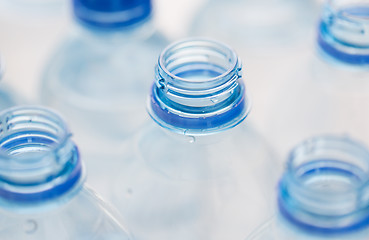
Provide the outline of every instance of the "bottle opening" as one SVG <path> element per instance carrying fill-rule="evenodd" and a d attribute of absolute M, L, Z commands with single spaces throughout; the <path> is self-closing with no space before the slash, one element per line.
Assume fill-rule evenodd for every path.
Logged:
<path fill-rule="evenodd" d="M 317 137 L 309 140 L 301 144 L 291 152 L 286 172 L 281 180 L 279 190 L 279 202 L 281 213 L 293 223 L 306 229 L 324 233 L 334 233 L 352 230 L 369 224 L 369 191 L 368 187 L 369 181 L 369 151 L 364 147 L 358 143 L 347 138 L 329 137 Z"/>
<path fill-rule="evenodd" d="M 236 125 L 244 119 L 249 111 L 249 101 L 245 92 L 245 87 L 242 80 L 242 69 L 240 61 L 234 51 L 224 44 L 212 40 L 204 39 L 191 39 L 174 43 L 165 49 L 159 57 L 158 64 L 156 68 L 156 79 L 152 89 L 149 108 L 149 112 L 153 119 L 163 126 L 170 129 L 195 133 L 200 131 L 204 132 L 228 128 Z"/>
<path fill-rule="evenodd" d="M 32 202 L 45 200 L 56 197 L 66 192 L 76 184 L 81 176 L 81 164 L 78 155 L 77 149 L 70 139 L 70 134 L 63 120 L 56 114 L 47 109 L 35 107 L 18 107 L 11 108 L 0 113 L 0 198 L 12 201 L 21 202 Z"/>
<path fill-rule="evenodd" d="M 326 3 L 323 10 L 318 37 L 318 43 L 323 52 L 329 56 L 346 63 L 355 64 L 369 64 L 369 0 L 331 0 Z"/>

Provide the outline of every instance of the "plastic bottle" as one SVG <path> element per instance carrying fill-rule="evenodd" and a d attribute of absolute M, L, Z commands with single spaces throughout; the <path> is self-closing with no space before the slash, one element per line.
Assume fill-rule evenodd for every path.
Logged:
<path fill-rule="evenodd" d="M 143 124 L 147 117 L 145 111 L 145 97 L 153 75 L 152 69 L 155 63 L 156 57 L 166 44 L 160 33 L 156 31 L 151 20 L 151 0 L 145 0 L 100 0 L 96 1 L 74 0 L 72 8 L 77 24 L 75 30 L 58 48 L 49 62 L 44 73 L 41 91 L 43 102 L 56 108 L 70 118 L 76 133 L 76 139 L 82 143 L 81 148 L 90 151 L 97 151 L 105 146 L 111 151 L 117 150 L 115 143 L 131 134 Z"/>
<path fill-rule="evenodd" d="M 260 120 L 264 120 L 267 114 L 263 109 L 267 108 L 269 104 L 273 104 L 275 99 L 269 95 L 276 94 L 276 89 L 278 89 L 295 65 L 303 61 L 305 55 L 306 49 L 309 45 L 313 35 L 316 18 L 318 14 L 318 8 L 315 0 L 303 0 L 299 1 L 291 0 L 209 0 L 199 12 L 192 22 L 192 28 L 191 35 L 200 36 L 213 37 L 226 43 L 234 47 L 243 60 L 243 63 L 248 66 L 249 87 L 253 88 L 253 100 L 255 108 L 252 118 L 254 118 L 258 127 L 264 127 L 259 124 Z"/>
<path fill-rule="evenodd" d="M 225 45 L 216 41 L 205 39 L 187 39 L 170 45 L 161 53 L 156 70 L 156 78 L 151 90 L 148 105 L 148 111 L 154 122 L 139 133 L 132 142 L 131 151 L 110 173 L 116 177 L 113 181 L 115 187 L 111 195 L 112 201 L 126 216 L 128 225 L 139 239 L 240 239 L 268 213 L 268 196 L 264 194 L 271 185 L 269 181 L 273 182 L 273 174 L 278 171 L 271 158 L 271 150 L 249 121 L 243 122 L 250 110 L 250 100 L 242 76 L 242 66 L 235 52 Z M 264 209 L 265 213 L 255 213 L 256 205 Z"/>
<path fill-rule="evenodd" d="M 292 147 L 293 143 L 313 135 L 334 133 L 339 134 L 346 134 L 368 143 L 369 128 L 367 124 L 369 120 L 369 44 L 368 31 L 369 1 L 330 0 L 326 2 L 323 10 L 317 38 L 318 52 L 310 50 L 310 54 L 306 56 L 305 60 L 295 66 L 291 66 L 290 73 L 275 91 L 268 96 L 274 101 L 266 109 L 264 130 L 269 133 L 272 142 L 276 144 L 276 149 L 284 152 Z"/>
<path fill-rule="evenodd" d="M 307 31 L 312 26 L 316 8 L 316 3 L 312 0 L 297 1 L 289 0 L 233 0 L 229 1 L 223 0 L 209 0 L 199 12 L 193 22 L 191 33 L 202 36 L 216 37 L 237 47 L 236 49 L 240 51 L 246 48 L 251 49 L 257 47 L 258 49 L 263 48 L 275 46 L 280 47 L 287 46 L 295 43 L 297 39 L 307 35 Z"/>
<path fill-rule="evenodd" d="M 245 239 L 250 240 L 322 240 L 326 239 L 335 240 L 363 240 L 369 238 L 369 207 L 368 191 L 369 175 L 369 150 L 359 143 L 346 137 L 323 136 L 309 139 L 296 147 L 291 153 L 288 160 L 286 169 L 278 185 L 278 213 L 259 229 Z"/>
<path fill-rule="evenodd" d="M 71 135 L 62 119 L 56 114 L 45 108 L 33 107 L 17 107 L 8 109 L 0 113 L 1 126 L 0 133 L 0 240 L 40 240 L 47 239 L 64 240 L 87 239 L 99 239 L 103 240 L 116 239 L 128 240 L 132 239 L 129 234 L 118 221 L 114 213 L 108 211 L 104 202 L 91 190 L 84 185 L 85 174 L 77 147 L 71 139 Z"/>

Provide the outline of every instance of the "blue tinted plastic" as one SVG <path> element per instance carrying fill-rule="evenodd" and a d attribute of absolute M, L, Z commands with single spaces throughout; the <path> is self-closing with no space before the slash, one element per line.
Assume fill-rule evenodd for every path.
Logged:
<path fill-rule="evenodd" d="M 80 239 L 89 239 L 104 240 L 117 239 L 128 240 L 132 238 L 119 222 L 119 220 L 97 196 L 94 192 L 84 186 L 84 176 L 77 148 L 70 138 L 71 135 L 62 119 L 56 114 L 48 109 L 37 107 L 18 107 L 7 109 L 0 113 L 0 222 L 1 226 L 0 233 L 0 240 L 36 239 L 40 240 L 47 239 L 65 240 Z"/>
<path fill-rule="evenodd" d="M 129 141 L 125 154 L 109 170 L 109 176 L 114 172 L 116 177 L 109 186 L 115 185 L 111 192 L 112 200 L 125 216 L 129 225 L 139 239 L 175 239 L 179 240 L 198 239 L 240 239 L 256 225 L 269 211 L 269 198 L 265 197 L 277 168 L 271 159 L 271 150 L 260 134 L 254 129 L 251 121 L 244 121 L 250 109 L 250 102 L 242 76 L 241 64 L 235 52 L 224 44 L 210 39 L 187 39 L 173 44 L 166 48 L 159 57 L 155 81 L 149 94 L 148 111 L 154 122 L 148 125 Z M 255 213 L 256 206 L 262 207 L 263 213 Z"/>
<path fill-rule="evenodd" d="M 149 17 L 151 13 L 151 0 L 73 0 L 73 7 L 74 13 L 78 20 L 87 25 L 87 26 L 96 27 L 104 29 L 113 29 L 125 27 L 130 26 L 143 21 Z"/>
<path fill-rule="evenodd" d="M 63 121 L 56 115 L 48 110 L 40 108 L 13 108 L 0 113 L 0 165 L 2 169 L 0 172 L 0 198 L 6 201 L 24 203 L 31 203 L 49 200 L 61 196 L 75 187 L 82 177 L 82 173 L 81 164 L 77 148 L 69 139 L 70 135 Z M 31 176 L 28 180 L 25 176 Z M 37 178 L 37 174 L 42 175 Z"/>
<path fill-rule="evenodd" d="M 369 181 L 369 151 L 359 143 L 346 138 L 323 137 L 308 140 L 292 151 L 288 163 L 287 170 L 280 183 L 279 188 L 279 205 L 281 213 L 292 222 L 308 231 L 323 233 L 341 233 L 358 229 L 366 226 L 369 222 L 369 202 L 366 195 L 368 191 Z"/>
<path fill-rule="evenodd" d="M 318 39 L 318 43 L 323 51 L 335 59 L 351 64 L 369 64 L 369 35 L 368 31 L 369 23 L 368 19 L 369 15 L 369 1 L 352 1 L 348 0 L 344 1 L 335 0 L 331 0 L 326 3 L 320 25 Z"/>
<path fill-rule="evenodd" d="M 309 139 L 296 147 L 290 154 L 285 172 L 280 181 L 278 189 L 278 205 L 279 213 L 253 234 L 246 239 L 259 240 L 282 239 L 286 240 L 301 239 L 311 240 L 318 239 L 352 239 L 361 240 L 368 239 L 369 233 L 369 201 L 368 197 L 369 175 L 369 150 L 360 143 L 346 137 L 324 136 Z"/>
<path fill-rule="evenodd" d="M 241 72 L 242 68 L 238 58 L 230 48 L 216 41 L 203 39 L 191 39 L 172 44 L 163 51 L 159 58 L 156 73 L 156 80 L 151 92 L 149 108 L 149 112 L 153 119 L 166 128 L 174 128 L 186 130 L 186 133 L 200 131 L 205 132 L 234 127 L 246 117 L 250 109 L 250 101 L 247 96 L 243 82 Z"/>

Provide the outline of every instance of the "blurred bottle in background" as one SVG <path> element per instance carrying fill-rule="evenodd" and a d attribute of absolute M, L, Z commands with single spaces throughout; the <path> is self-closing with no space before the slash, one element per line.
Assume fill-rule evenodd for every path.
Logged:
<path fill-rule="evenodd" d="M 194 18 L 192 31 L 190 31 L 190 35 L 213 37 L 223 41 L 233 46 L 242 58 L 244 64 L 248 70 L 249 86 L 253 94 L 253 103 L 256 107 L 251 118 L 255 118 L 256 122 L 266 117 L 263 109 L 270 104 L 274 104 L 274 99 L 269 95 L 274 93 L 289 71 L 297 65 L 306 54 L 306 50 L 312 41 L 318 10 L 318 4 L 313 0 L 221 0 L 210 0 L 198 13 L 196 18 Z"/>
<path fill-rule="evenodd" d="M 249 236 L 246 240 L 321 240 L 325 239 L 344 240 L 363 240 L 369 238 L 369 207 L 368 191 L 369 173 L 369 151 L 361 144 L 346 137 L 324 136 L 310 139 L 297 146 L 290 154 L 285 172 L 282 177 L 278 186 L 278 213 L 261 227 Z"/>
<path fill-rule="evenodd" d="M 5 68 L 6 68 L 5 65 L 4 61 L 1 55 L 0 56 L 0 111 L 4 110 L 6 108 L 13 106 L 22 102 L 22 101 L 14 92 L 8 85 L 9 84 L 4 83 L 4 76 L 6 71 Z"/>
<path fill-rule="evenodd" d="M 271 45 L 278 48 L 287 47 L 294 44 L 298 38 L 307 37 L 307 30 L 311 29 L 314 18 L 316 7 L 316 3 L 312 0 L 303 0 L 299 1 L 287 0 L 233 0 L 229 1 L 221 0 L 210 0 L 199 12 L 193 23 L 191 34 L 215 37 L 232 44 L 238 51 L 249 50 L 256 48 L 270 50 Z"/>
<path fill-rule="evenodd" d="M 153 71 L 157 56 L 167 42 L 157 30 L 151 20 L 152 8 L 150 0 L 100 0 L 96 1 L 80 0 L 73 0 L 73 12 L 77 23 L 66 39 L 55 51 L 45 69 L 41 89 L 42 102 L 54 107 L 66 115 L 72 124 L 75 133 L 76 141 L 80 143 L 82 154 L 88 154 L 88 167 L 90 172 L 91 180 L 99 184 L 101 180 L 100 176 L 101 164 L 109 165 L 110 157 L 122 151 L 121 141 L 141 127 L 148 118 L 145 110 L 146 94 L 154 77 Z"/>
<path fill-rule="evenodd" d="M 290 69 L 290 73 L 271 97 L 275 102 L 266 109 L 266 114 L 264 132 L 268 132 L 272 142 L 276 144 L 278 150 L 284 152 L 296 142 L 313 135 L 328 133 L 347 134 L 368 143 L 369 129 L 368 125 L 369 115 L 369 34 L 367 30 L 369 26 L 369 1 L 337 0 L 326 1 L 322 14 L 317 35 L 317 52 L 312 46 L 309 54 L 294 69 Z"/>
<path fill-rule="evenodd" d="M 253 127 L 252 122 L 243 123 L 250 110 L 250 99 L 242 77 L 242 66 L 235 52 L 225 45 L 216 41 L 204 39 L 189 39 L 171 44 L 160 55 L 156 69 L 156 79 L 150 92 L 148 111 L 154 122 L 137 134 L 125 159 L 108 172 L 113 176 L 111 185 L 116 185 L 111 194 L 113 202 L 127 218 L 127 223 L 138 239 L 240 239 L 268 215 L 270 196 L 266 194 L 272 189 L 273 175 L 278 173 L 278 167 L 273 161 L 272 151 L 264 140 Z M 263 212 L 255 211 L 262 208 Z"/>
<path fill-rule="evenodd" d="M 33 102 L 38 101 L 38 88 L 41 71 L 51 50 L 59 40 L 67 26 L 69 21 L 67 10 L 68 0 L 0 0 L 0 50 L 6 62 L 6 79 L 6 83 L 18 92 L 23 98 Z"/>
<path fill-rule="evenodd" d="M 115 213 L 109 211 L 105 203 L 101 201 L 97 195 L 84 185 L 85 176 L 84 171 L 77 147 L 71 139 L 71 135 L 62 119 L 56 114 L 45 108 L 33 107 L 17 107 L 8 109 L 0 113 L 1 126 L 0 139 L 0 238 L 4 240 L 43 239 L 69 240 L 82 239 L 113 240 L 117 239 L 124 240 L 131 240 L 130 234 L 125 230 L 115 217 Z"/>

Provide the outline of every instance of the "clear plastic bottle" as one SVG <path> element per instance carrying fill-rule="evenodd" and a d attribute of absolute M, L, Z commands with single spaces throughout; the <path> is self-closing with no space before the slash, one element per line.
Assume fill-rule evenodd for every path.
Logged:
<path fill-rule="evenodd" d="M 304 60 L 306 50 L 314 34 L 315 19 L 318 14 L 318 8 L 315 0 L 209 0 L 199 12 L 193 22 L 192 27 L 191 35 L 200 36 L 213 37 L 226 43 L 234 47 L 242 58 L 244 64 L 248 66 L 249 87 L 253 88 L 253 101 L 255 108 L 252 116 L 258 124 L 259 120 L 264 119 L 266 114 L 263 110 L 271 103 L 275 101 L 270 95 L 275 93 L 290 71 L 298 63 Z"/>
<path fill-rule="evenodd" d="M 264 120 L 266 121 L 263 129 L 268 132 L 272 142 L 276 144 L 276 149 L 286 152 L 292 147 L 294 143 L 313 135 L 334 133 L 339 134 L 348 134 L 364 142 L 368 142 L 369 128 L 367 124 L 369 120 L 369 37 L 368 32 L 369 1 L 331 0 L 326 2 L 323 10 L 317 38 L 318 51 L 314 52 L 311 46 L 310 54 L 306 56 L 305 60 L 290 69 L 290 73 L 274 92 L 268 96 L 273 100 L 267 108 Z"/>
<path fill-rule="evenodd" d="M 229 1 L 223 0 L 210 0 L 199 12 L 193 22 L 192 33 L 199 35 L 215 37 L 219 38 L 236 46 L 241 48 L 249 46 L 251 48 L 256 46 L 261 47 L 280 45 L 279 47 L 293 43 L 297 37 L 305 36 L 306 30 L 310 28 L 314 18 L 316 6 L 313 0 L 296 1 L 290 0 L 233 0 Z"/>
<path fill-rule="evenodd" d="M 242 66 L 235 52 L 225 45 L 216 41 L 204 39 L 187 39 L 170 45 L 161 53 L 156 70 L 156 79 L 152 87 L 148 103 L 148 112 L 155 122 L 148 126 L 138 134 L 132 143 L 131 152 L 113 171 L 115 187 L 112 193 L 112 201 L 126 216 L 128 225 L 139 239 L 240 239 L 267 215 L 270 197 L 265 194 L 268 188 L 272 188 L 273 174 L 278 171 L 272 159 L 272 152 L 268 145 L 253 127 L 251 122 L 243 123 L 250 110 L 250 100 L 242 76 Z M 254 212 L 261 207 L 265 212 Z"/>
<path fill-rule="evenodd" d="M 41 91 L 43 102 L 56 108 L 68 117 L 74 125 L 72 127 L 76 133 L 76 139 L 81 142 L 81 148 L 90 151 L 95 151 L 107 146 L 112 151 L 117 149 L 115 144 L 117 139 L 123 139 L 128 136 L 141 126 L 147 118 L 145 111 L 145 99 L 153 74 L 152 70 L 157 56 L 166 43 L 160 32 L 156 31 L 151 20 L 151 0 L 145 0 L 100 0 L 96 1 L 74 0 L 72 8 L 77 22 L 75 29 L 69 36 L 58 48 L 49 62 L 44 73 Z"/>
<path fill-rule="evenodd" d="M 296 147 L 291 153 L 288 160 L 287 167 L 278 185 L 278 213 L 259 229 L 245 239 L 250 240 L 321 240 L 325 239 L 336 240 L 364 240 L 369 238 L 369 201 L 368 197 L 369 169 L 369 150 L 359 143 L 346 137 L 323 136 L 309 139 Z"/>
<path fill-rule="evenodd" d="M 8 109 L 0 113 L 0 226 L 0 240 L 34 240 L 53 239 L 58 240 L 97 239 L 101 240 L 118 239 L 127 240 L 132 239 L 129 234 L 118 221 L 114 213 L 108 211 L 105 203 L 91 190 L 84 185 L 85 175 L 81 160 L 76 146 L 71 139 L 71 135 L 62 119 L 56 114 L 45 108 L 33 107 L 17 107 Z"/>

